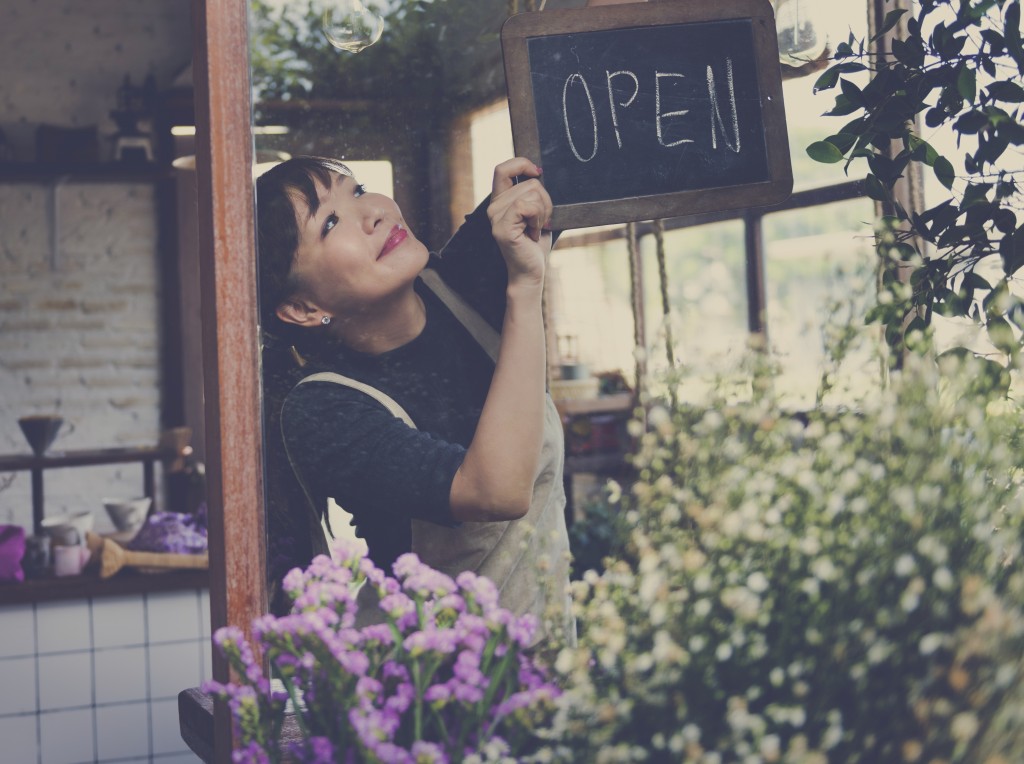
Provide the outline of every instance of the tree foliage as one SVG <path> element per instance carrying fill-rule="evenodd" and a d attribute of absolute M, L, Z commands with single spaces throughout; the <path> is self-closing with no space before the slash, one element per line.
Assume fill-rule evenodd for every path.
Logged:
<path fill-rule="evenodd" d="M 1024 94 L 1024 45 L 1021 33 L 1021 0 L 921 0 L 909 11 L 897 7 L 887 13 L 875 39 L 895 31 L 888 56 L 875 53 L 868 42 L 851 37 L 836 47 L 834 63 L 817 78 L 815 90 L 837 90 L 830 115 L 851 118 L 836 133 L 807 147 L 808 155 L 820 162 L 845 162 L 846 171 L 858 160 L 867 161 L 866 192 L 892 212 L 882 218 L 877 242 L 888 295 L 868 318 L 884 323 L 890 346 L 901 350 L 915 330 L 929 328 L 935 315 L 967 317 L 985 328 L 993 345 L 1014 362 L 1019 358 L 1024 326 L 1024 302 L 1009 287 L 1024 263 L 1024 226 L 1020 221 Z M 894 196 L 894 187 L 912 165 L 924 166 L 950 194 L 923 210 L 908 209 Z M 942 155 L 925 137 L 946 127 L 953 131 L 961 157 Z M 1001 264 L 994 279 L 980 264 L 997 256 Z M 913 270 L 908 284 L 900 275 Z"/>

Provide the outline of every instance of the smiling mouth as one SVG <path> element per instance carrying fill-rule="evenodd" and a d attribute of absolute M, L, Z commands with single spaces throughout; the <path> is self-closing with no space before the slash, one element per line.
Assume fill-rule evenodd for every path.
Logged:
<path fill-rule="evenodd" d="M 406 240 L 408 233 L 406 229 L 400 225 L 395 225 L 389 234 L 380 253 L 377 258 L 379 260 L 384 257 Z"/>

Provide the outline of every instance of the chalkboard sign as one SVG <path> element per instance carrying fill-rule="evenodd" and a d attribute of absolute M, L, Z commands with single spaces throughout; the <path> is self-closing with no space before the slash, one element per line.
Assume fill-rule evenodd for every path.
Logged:
<path fill-rule="evenodd" d="M 554 202 L 553 227 L 563 229 L 778 203 L 790 195 L 792 182 L 774 18 L 768 0 L 718 0 L 701 4 L 684 0 L 526 13 L 510 17 L 501 30 L 515 150 L 543 167 L 543 181 Z"/>

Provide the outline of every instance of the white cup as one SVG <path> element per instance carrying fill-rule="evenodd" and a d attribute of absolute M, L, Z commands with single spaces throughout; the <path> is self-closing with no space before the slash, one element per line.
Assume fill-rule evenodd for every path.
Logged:
<path fill-rule="evenodd" d="M 59 545 L 52 548 L 52 552 L 55 576 L 61 577 L 79 575 L 82 571 L 89 554 L 88 549 L 81 545 Z"/>

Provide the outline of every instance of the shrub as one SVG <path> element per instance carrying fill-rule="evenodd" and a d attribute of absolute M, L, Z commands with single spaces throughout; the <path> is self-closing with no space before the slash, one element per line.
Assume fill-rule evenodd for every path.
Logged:
<path fill-rule="evenodd" d="M 703 412 L 655 409 L 637 459 L 641 479 L 622 500 L 629 526 L 626 553 L 574 584 L 580 627 L 580 648 L 563 650 L 554 665 L 565 688 L 547 757 L 559 761 L 742 762 L 970 762 L 1008 690 L 1021 688 L 1017 669 L 1024 643 L 1020 557 L 1022 506 L 1019 463 L 1020 412 L 993 409 L 949 380 L 979 380 L 972 358 L 946 357 L 942 365 L 965 364 L 942 375 L 934 363 L 912 358 L 885 394 L 855 410 L 812 415 L 807 424 L 785 416 L 769 401 L 713 406 Z M 1023 761 L 1020 747 L 1004 761 Z"/>

